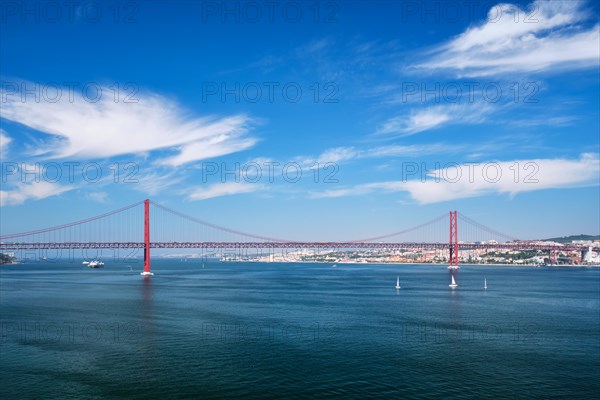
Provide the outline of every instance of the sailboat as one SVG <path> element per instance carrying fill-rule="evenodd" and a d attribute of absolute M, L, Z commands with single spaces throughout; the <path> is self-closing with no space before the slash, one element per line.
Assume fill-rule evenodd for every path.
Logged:
<path fill-rule="evenodd" d="M 454 275 L 451 275 L 451 284 L 449 284 L 449 287 L 453 289 L 454 289 L 458 286 L 454 278 Z"/>
<path fill-rule="evenodd" d="M 399 279 L 399 275 L 397 278 L 397 282 L 395 287 L 396 289 L 400 289 L 401 288 Z"/>
<path fill-rule="evenodd" d="M 487 281 L 484 277 L 484 289 L 487 289 Z"/>

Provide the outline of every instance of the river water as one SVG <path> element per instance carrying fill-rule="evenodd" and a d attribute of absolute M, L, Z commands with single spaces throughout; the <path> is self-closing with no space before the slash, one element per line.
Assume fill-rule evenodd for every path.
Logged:
<path fill-rule="evenodd" d="M 243 398 L 247 399 L 354 398 L 431 398 L 468 399 L 493 398 L 592 398 L 600 393 L 600 269 L 463 266 L 458 274 L 458 289 L 448 289 L 449 276 L 445 266 L 341 264 L 334 268 L 329 264 L 184 262 L 171 260 L 153 260 L 154 278 L 140 277 L 141 264 L 108 263 L 103 269 L 93 269 L 67 262 L 7 265 L 0 266 L 0 395 L 3 399 L 24 398 Z M 402 289 L 393 289 L 399 275 Z M 485 278 L 489 289 L 482 289 Z"/>

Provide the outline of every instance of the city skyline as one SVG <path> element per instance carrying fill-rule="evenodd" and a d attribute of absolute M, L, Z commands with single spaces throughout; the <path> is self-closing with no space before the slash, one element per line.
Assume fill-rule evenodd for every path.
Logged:
<path fill-rule="evenodd" d="M 412 226 L 454 209 L 505 233 L 525 239 L 599 233 L 599 62 L 598 5 L 588 1 L 538 2 L 478 3 L 456 15 L 441 3 L 424 10 L 422 2 L 382 3 L 352 2 L 282 3 L 282 10 L 267 9 L 263 3 L 221 2 L 185 3 L 189 12 L 171 19 L 168 11 L 152 3 L 120 2 L 116 8 L 92 2 L 56 13 L 40 4 L 28 11 L 3 6 L 1 77 L 2 232 L 20 232 L 95 215 L 148 197 L 210 222 L 245 231 L 300 240 L 317 236 L 322 240 L 374 236 Z M 30 41 L 42 32 L 55 47 Z M 360 34 L 352 30 L 360 22 Z"/>

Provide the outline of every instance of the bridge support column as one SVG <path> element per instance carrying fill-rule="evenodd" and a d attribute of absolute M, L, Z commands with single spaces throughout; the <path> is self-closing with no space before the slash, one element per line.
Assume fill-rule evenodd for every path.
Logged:
<path fill-rule="evenodd" d="M 549 253 L 549 264 L 554 266 L 558 266 L 558 259 L 557 250 L 551 249 Z"/>
<path fill-rule="evenodd" d="M 144 271 L 140 274 L 143 276 L 150 276 L 154 275 L 150 269 L 150 220 L 149 201 L 147 198 L 144 202 Z"/>
<path fill-rule="evenodd" d="M 450 217 L 450 226 L 449 249 L 449 265 L 448 269 L 453 270 L 459 270 L 458 259 L 459 248 L 458 241 L 457 211 L 452 211 L 449 213 Z"/>
<path fill-rule="evenodd" d="M 583 264 L 591 262 L 591 254 L 593 249 L 592 246 L 587 247 L 589 248 L 583 249 L 581 251 L 581 264 Z"/>
<path fill-rule="evenodd" d="M 458 242 L 457 212 L 452 210 L 449 214 L 450 218 L 450 226 L 449 249 L 449 264 L 448 268 L 450 273 L 451 281 L 449 285 L 450 289 L 454 289 L 458 287 L 456 276 L 459 269 L 458 262 L 459 247 Z"/>

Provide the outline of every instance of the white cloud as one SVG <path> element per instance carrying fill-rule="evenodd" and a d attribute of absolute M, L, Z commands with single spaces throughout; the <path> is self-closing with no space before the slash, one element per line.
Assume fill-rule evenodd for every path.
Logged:
<path fill-rule="evenodd" d="M 572 116 L 555 116 L 553 117 L 549 116 L 544 118 L 515 119 L 507 122 L 520 127 L 529 127 L 544 126 L 561 127 L 572 126 L 579 118 Z"/>
<path fill-rule="evenodd" d="M 257 157 L 249 160 L 247 163 L 253 163 L 261 165 L 267 165 L 270 163 L 276 162 L 275 161 L 275 160 L 271 158 L 267 157 Z"/>
<path fill-rule="evenodd" d="M 469 147 L 462 145 L 454 145 L 443 143 L 427 143 L 429 144 L 415 145 L 391 145 L 375 147 L 370 149 L 367 149 L 364 154 L 365 158 L 401 157 L 415 157 L 434 154 L 450 154 L 467 149 Z"/>
<path fill-rule="evenodd" d="M 390 134 L 399 133 L 408 135 L 431 129 L 439 126 L 450 120 L 451 116 L 440 107 L 436 107 L 437 109 L 430 108 L 414 112 L 409 116 L 391 118 L 384 122 L 382 126 L 377 131 L 378 134 Z"/>
<path fill-rule="evenodd" d="M 204 200 L 212 198 L 239 194 L 250 193 L 260 190 L 264 187 L 259 184 L 252 184 L 244 182 L 227 182 L 225 183 L 221 183 L 210 185 L 206 187 L 200 187 L 193 189 L 187 197 L 190 200 Z"/>
<path fill-rule="evenodd" d="M 86 198 L 87 198 L 95 202 L 102 203 L 106 203 L 108 199 L 108 194 L 105 192 L 92 192 L 86 194 Z"/>
<path fill-rule="evenodd" d="M 328 149 L 322 153 L 315 161 L 317 163 L 321 166 L 328 163 L 336 163 L 345 161 L 353 159 L 362 156 L 362 152 L 352 147 L 338 147 L 334 148 Z"/>
<path fill-rule="evenodd" d="M 484 122 L 487 116 L 494 111 L 492 105 L 487 103 L 468 103 L 466 104 L 449 104 L 432 106 L 417 110 L 412 110 L 408 115 L 393 117 L 384 122 L 375 132 L 376 135 L 385 135 L 406 136 L 452 124 L 462 123 L 463 124 L 475 124 Z"/>
<path fill-rule="evenodd" d="M 319 53 L 332 45 L 332 43 L 329 39 L 323 38 L 323 39 L 311 41 L 311 42 L 305 45 L 299 47 L 295 49 L 295 50 L 299 57 L 314 56 L 315 53 Z"/>
<path fill-rule="evenodd" d="M 144 173 L 138 178 L 136 178 L 137 182 L 130 183 L 132 188 L 148 195 L 155 195 L 180 184 L 184 179 L 184 175 L 179 170 L 165 171 L 158 169 L 153 169 L 149 171 L 147 169 L 143 169 Z"/>
<path fill-rule="evenodd" d="M 103 86 L 100 101 L 93 103 L 76 94 L 71 101 L 66 88 L 61 98 L 56 102 L 41 101 L 37 102 L 31 97 L 22 99 L 20 94 L 2 93 L 4 101 L 0 113 L 0 117 L 22 124 L 51 136 L 46 143 L 38 144 L 34 149 L 34 155 L 43 155 L 53 158 L 99 158 L 164 149 L 173 149 L 178 153 L 163 159 L 159 163 L 175 166 L 194 161 L 244 150 L 256 144 L 256 139 L 248 136 L 253 120 L 244 114 L 223 117 L 207 116 L 197 117 L 176 102 L 156 94 L 139 94 L 137 103 L 115 102 L 112 90 Z M 33 83 L 27 83 L 28 87 L 35 87 Z"/>
<path fill-rule="evenodd" d="M 12 205 L 19 205 L 30 199 L 37 200 L 59 195 L 70 190 L 74 189 L 74 187 L 70 185 L 62 186 L 58 184 L 42 181 L 38 182 L 32 182 L 19 184 L 16 188 L 8 191 L 0 190 L 0 207 Z"/>
<path fill-rule="evenodd" d="M 310 195 L 314 198 L 337 197 L 367 194 L 373 192 L 406 192 L 418 203 L 424 204 L 496 194 L 508 194 L 513 196 L 519 193 L 549 189 L 560 189 L 598 185 L 600 177 L 600 162 L 597 155 L 584 154 L 578 159 L 573 160 L 563 159 L 538 159 L 483 163 L 469 167 L 467 164 L 460 164 L 460 170 L 453 166 L 429 172 L 423 179 L 367 183 L 348 188 L 336 189 Z M 515 175 L 515 169 L 520 172 Z"/>
<path fill-rule="evenodd" d="M 52 182 L 43 179 L 43 167 L 38 163 L 34 164 L 22 163 L 18 167 L 14 172 L 6 175 L 4 178 L 1 187 L 5 190 L 0 190 L 0 207 L 12 205 L 19 205 L 31 199 L 38 200 L 58 195 L 75 189 L 76 185 L 62 185 L 58 182 Z"/>
<path fill-rule="evenodd" d="M 8 154 L 8 148 L 12 140 L 6 133 L 3 129 L 0 128 L 0 158 L 5 159 L 7 158 Z"/>
<path fill-rule="evenodd" d="M 253 138 L 239 138 L 235 135 L 221 134 L 223 135 L 214 136 L 206 140 L 201 140 L 184 146 L 180 149 L 180 153 L 174 156 L 165 158 L 157 162 L 162 165 L 179 166 L 192 161 L 203 159 L 213 158 L 224 155 L 237 152 L 251 148 L 256 144 L 257 139 Z"/>
<path fill-rule="evenodd" d="M 421 63 L 416 65 L 417 69 L 454 71 L 461 76 L 486 76 L 506 73 L 547 71 L 552 70 L 571 70 L 598 66 L 600 57 L 600 37 L 598 24 L 592 27 L 584 27 L 584 23 L 589 17 L 583 9 L 583 2 L 575 0 L 556 1 L 536 0 L 526 10 L 512 4 L 498 4 L 490 9 L 487 20 L 483 24 L 471 27 L 455 38 L 437 48 Z"/>
<path fill-rule="evenodd" d="M 353 187 L 327 190 L 323 192 L 310 192 L 310 198 L 336 198 L 341 197 L 363 195 L 378 191 L 383 192 L 399 192 L 404 191 L 405 182 L 397 181 L 391 181 L 387 182 L 377 182 L 357 185 Z"/>
<path fill-rule="evenodd" d="M 304 170 L 304 168 L 310 169 L 318 167 L 323 168 L 332 163 L 338 164 L 355 160 L 392 157 L 415 157 L 433 154 L 448 154 L 455 153 L 459 151 L 472 148 L 472 146 L 456 145 L 452 145 L 444 143 L 430 143 L 421 145 L 388 145 L 359 149 L 355 147 L 339 147 L 327 149 L 318 156 L 308 157 L 298 157 L 296 160 Z M 285 164 L 280 161 L 279 164 Z"/>

